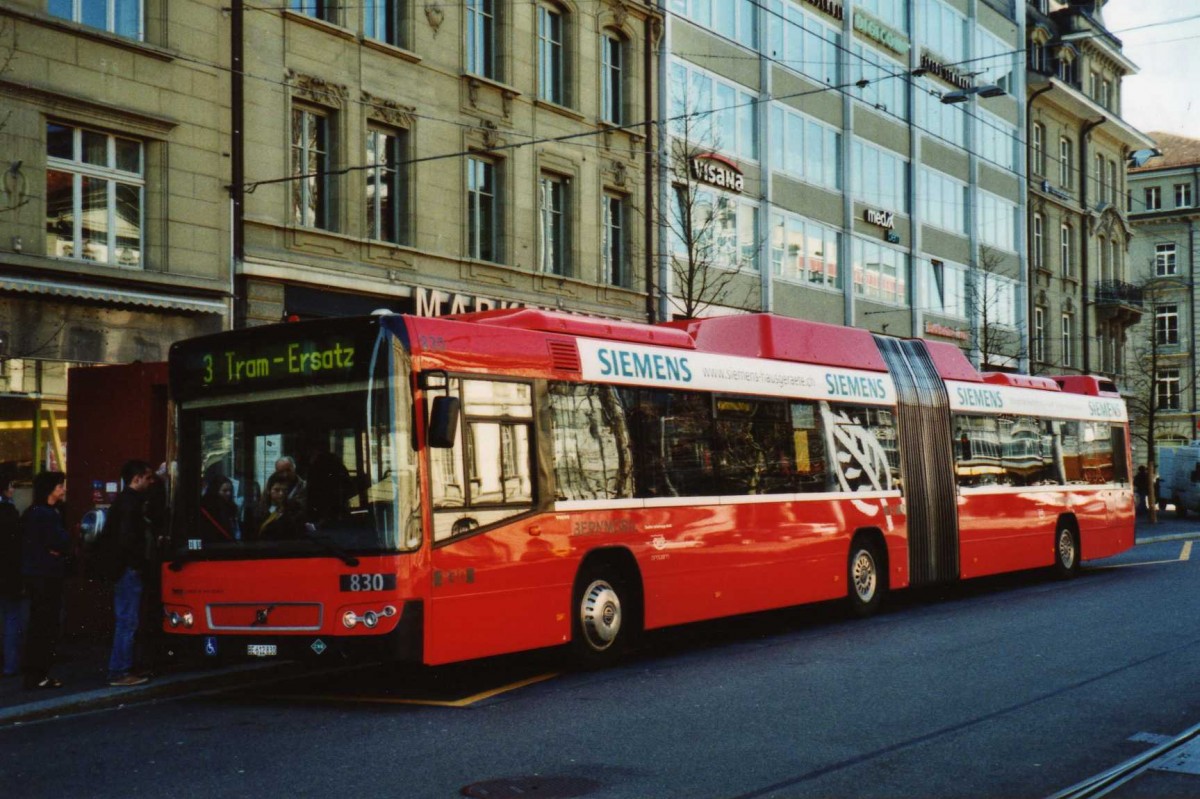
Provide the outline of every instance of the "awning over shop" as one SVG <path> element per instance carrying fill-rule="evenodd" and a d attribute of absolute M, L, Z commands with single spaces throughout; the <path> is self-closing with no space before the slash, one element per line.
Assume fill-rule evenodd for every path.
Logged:
<path fill-rule="evenodd" d="M 208 314 L 224 314 L 228 307 L 224 301 L 203 299 L 169 294 L 157 294 L 113 288 L 86 286 L 46 280 L 6 277 L 0 279 L 0 292 L 21 292 L 87 300 L 107 303 L 169 309 Z"/>

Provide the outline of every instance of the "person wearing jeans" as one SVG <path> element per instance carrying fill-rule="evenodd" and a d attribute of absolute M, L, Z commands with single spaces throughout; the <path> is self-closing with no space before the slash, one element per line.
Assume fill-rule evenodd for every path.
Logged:
<path fill-rule="evenodd" d="M 134 643 L 139 624 L 144 571 L 150 564 L 149 553 L 153 545 L 146 505 L 147 493 L 153 479 L 153 468 L 143 460 L 130 460 L 122 468 L 123 490 L 111 508 L 107 524 L 114 526 L 101 535 L 115 535 L 113 604 L 115 621 L 113 642 L 108 669 L 109 685 L 121 687 L 132 686 L 147 682 L 147 677 L 134 673 Z"/>
<path fill-rule="evenodd" d="M 108 667 L 110 685 L 134 685 L 146 682 L 146 678 L 133 674 L 134 658 L 134 640 L 139 625 L 142 591 L 142 575 L 138 570 L 126 566 L 114 585 L 113 601 L 115 622 L 113 644 Z"/>

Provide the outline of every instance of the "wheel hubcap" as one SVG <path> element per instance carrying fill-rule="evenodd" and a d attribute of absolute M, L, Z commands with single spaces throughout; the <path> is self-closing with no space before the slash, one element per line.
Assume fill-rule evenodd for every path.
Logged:
<path fill-rule="evenodd" d="M 876 591 L 877 583 L 877 574 L 874 559 L 867 550 L 859 550 L 854 559 L 852 569 L 852 576 L 855 592 L 859 600 L 865 603 L 871 601 Z"/>
<path fill-rule="evenodd" d="M 603 651 L 611 646 L 619 634 L 622 620 L 620 598 L 615 589 L 605 580 L 597 580 L 592 582 L 584 593 L 580 611 L 580 617 L 583 634 L 589 646 L 596 651 Z"/>
<path fill-rule="evenodd" d="M 1065 568 L 1069 569 L 1073 567 L 1075 559 L 1075 552 L 1073 536 L 1068 530 L 1060 531 L 1058 548 L 1060 564 Z"/>

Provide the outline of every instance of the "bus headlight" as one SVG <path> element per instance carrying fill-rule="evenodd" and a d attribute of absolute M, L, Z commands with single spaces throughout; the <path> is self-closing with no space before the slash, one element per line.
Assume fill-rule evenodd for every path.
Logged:
<path fill-rule="evenodd" d="M 164 620 L 169 627 L 173 629 L 177 629 L 181 627 L 189 629 L 194 627 L 195 623 L 195 618 L 191 609 L 184 607 L 176 607 L 174 608 L 164 608 Z"/>
<path fill-rule="evenodd" d="M 381 619 L 397 616 L 397 608 L 393 605 L 386 605 L 378 609 L 366 609 L 360 613 L 352 608 L 344 610 L 342 617 L 343 625 L 348 629 L 354 629 L 360 624 L 367 629 L 373 629 L 378 626 Z"/>

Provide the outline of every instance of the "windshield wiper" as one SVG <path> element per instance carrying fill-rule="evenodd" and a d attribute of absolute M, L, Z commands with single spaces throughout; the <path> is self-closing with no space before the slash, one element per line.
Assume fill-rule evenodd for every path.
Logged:
<path fill-rule="evenodd" d="M 338 558 L 348 566 L 354 567 L 359 565 L 359 559 L 351 555 L 339 546 L 328 536 L 318 533 L 315 526 L 311 522 L 303 525 L 300 528 L 308 539 L 321 546 L 324 551 Z"/>

